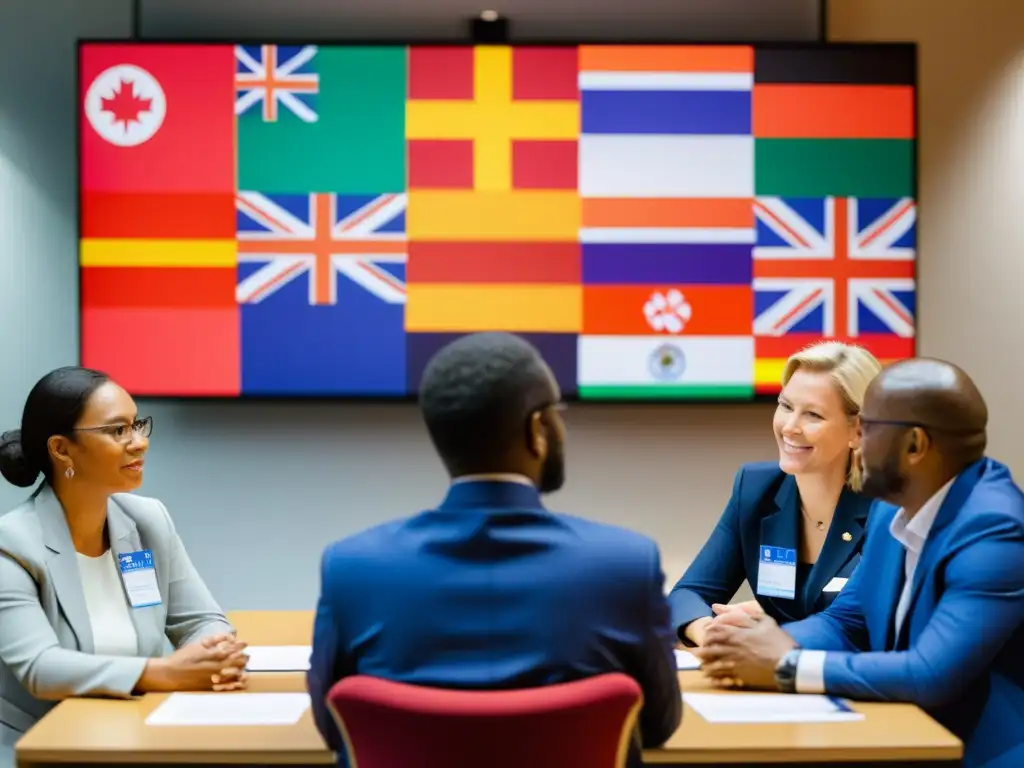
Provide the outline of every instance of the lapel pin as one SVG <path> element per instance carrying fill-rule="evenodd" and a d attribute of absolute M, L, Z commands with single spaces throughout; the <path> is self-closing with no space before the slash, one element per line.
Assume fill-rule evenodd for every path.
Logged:
<path fill-rule="evenodd" d="M 848 532 L 843 532 L 842 537 L 843 541 L 848 542 L 849 542 L 853 539 L 852 534 Z"/>

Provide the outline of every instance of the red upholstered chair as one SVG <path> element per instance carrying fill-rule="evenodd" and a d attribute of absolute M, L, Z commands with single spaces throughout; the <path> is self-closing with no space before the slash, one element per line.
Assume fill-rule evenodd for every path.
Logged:
<path fill-rule="evenodd" d="M 350 768 L 623 768 L 643 695 L 636 681 L 621 673 L 610 673 L 578 681 L 530 689 L 495 691 L 460 691 L 422 687 L 357 675 L 338 682 L 330 691 L 327 699 L 346 742 Z"/>

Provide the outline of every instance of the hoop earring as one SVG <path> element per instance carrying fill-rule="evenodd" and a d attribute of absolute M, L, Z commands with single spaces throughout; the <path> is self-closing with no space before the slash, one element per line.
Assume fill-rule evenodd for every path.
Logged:
<path fill-rule="evenodd" d="M 70 480 L 74 477 L 75 473 L 74 467 L 70 466 L 66 468 L 64 473 L 65 477 Z"/>

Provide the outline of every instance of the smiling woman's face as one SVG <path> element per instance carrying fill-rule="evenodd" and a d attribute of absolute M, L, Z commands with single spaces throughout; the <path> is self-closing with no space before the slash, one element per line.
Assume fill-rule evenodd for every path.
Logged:
<path fill-rule="evenodd" d="M 798 369 L 782 390 L 773 421 L 773 428 L 779 451 L 779 467 L 788 474 L 830 473 L 846 467 L 851 449 L 856 446 L 858 438 L 856 423 L 844 410 L 842 396 L 829 374 Z"/>

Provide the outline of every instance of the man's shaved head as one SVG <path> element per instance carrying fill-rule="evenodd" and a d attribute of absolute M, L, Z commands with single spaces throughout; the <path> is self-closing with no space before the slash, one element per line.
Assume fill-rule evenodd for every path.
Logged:
<path fill-rule="evenodd" d="M 866 395 L 864 409 L 872 417 L 917 422 L 951 434 L 984 433 L 988 419 L 987 407 L 981 394 L 972 380 L 962 369 L 946 361 L 926 358 L 916 358 L 895 363 L 883 370 L 872 383 Z"/>
<path fill-rule="evenodd" d="M 972 380 L 962 369 L 946 361 L 926 358 L 916 358 L 891 364 L 875 378 L 867 390 L 861 416 L 863 433 L 861 451 L 865 476 L 864 493 L 900 503 L 924 501 L 955 475 L 985 454 L 988 413 L 983 397 Z"/>

